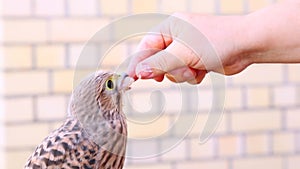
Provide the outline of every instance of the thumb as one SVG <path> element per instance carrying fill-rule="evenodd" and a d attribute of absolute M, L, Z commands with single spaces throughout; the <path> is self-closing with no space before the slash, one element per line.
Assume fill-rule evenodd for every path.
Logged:
<path fill-rule="evenodd" d="M 153 78 L 163 75 L 167 72 L 171 72 L 173 70 L 184 67 L 190 67 L 189 63 L 191 63 L 190 59 L 192 59 L 193 52 L 187 47 L 181 43 L 177 42 L 178 41 L 174 41 L 164 50 L 162 50 L 149 57 L 141 62 L 137 65 L 135 70 L 136 74 L 142 78 L 146 79 Z"/>

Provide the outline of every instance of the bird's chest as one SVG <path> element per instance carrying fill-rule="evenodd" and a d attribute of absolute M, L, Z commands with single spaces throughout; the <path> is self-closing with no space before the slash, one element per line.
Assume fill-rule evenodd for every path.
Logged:
<path fill-rule="evenodd" d="M 127 126 L 126 121 L 122 118 L 118 118 L 116 119 L 111 119 L 106 122 L 106 128 L 109 128 L 109 130 L 114 130 L 114 132 L 122 134 L 127 136 Z"/>
<path fill-rule="evenodd" d="M 125 121 L 122 121 L 122 119 L 119 119 L 115 120 L 109 120 L 104 123 L 103 123 L 105 130 L 102 131 L 101 138 L 98 138 L 100 142 L 96 143 L 100 146 L 100 159 L 98 164 L 100 169 L 101 168 L 113 168 L 115 169 L 122 168 L 125 158 L 127 135 L 127 129 Z"/>
<path fill-rule="evenodd" d="M 124 145 L 126 144 L 127 136 L 127 128 L 126 121 L 122 118 L 109 118 L 111 119 L 106 119 L 97 124 L 92 125 L 94 126 L 89 126 L 88 132 L 94 142 L 101 147 L 109 147 L 109 148 L 115 145 Z"/>
<path fill-rule="evenodd" d="M 89 160 L 87 164 L 92 164 L 88 166 L 95 166 L 92 168 L 102 169 L 106 169 L 110 168 L 115 169 L 121 169 L 124 164 L 125 158 L 126 147 L 127 133 L 126 125 L 125 121 L 119 120 L 107 120 L 102 122 L 92 129 L 93 136 L 89 135 L 85 135 L 85 142 L 93 145 L 94 149 L 84 149 L 83 154 L 80 154 L 80 158 L 75 158 L 78 160 L 84 159 L 86 156 Z M 85 148 L 87 147 L 79 146 Z M 89 157 L 93 156 L 93 158 Z"/>

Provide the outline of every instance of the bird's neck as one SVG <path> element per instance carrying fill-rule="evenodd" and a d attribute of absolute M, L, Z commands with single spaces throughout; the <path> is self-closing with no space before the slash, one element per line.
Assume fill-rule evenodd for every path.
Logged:
<path fill-rule="evenodd" d="M 69 131 L 78 131 L 82 130 L 82 128 L 79 121 L 75 118 L 71 116 L 69 116 L 66 120 L 64 124 L 63 123 L 63 127 Z"/>
<path fill-rule="evenodd" d="M 89 115 L 88 113 L 84 113 L 85 115 L 81 113 L 71 113 L 74 115 L 69 118 L 72 123 L 73 124 L 69 124 L 68 119 L 65 124 L 68 124 L 70 128 L 74 127 L 76 128 L 77 126 L 83 130 L 87 135 L 89 138 L 93 140 L 96 144 L 100 146 L 106 144 L 109 139 L 111 143 L 115 138 L 116 140 L 116 135 L 120 135 L 120 137 L 128 137 L 127 136 L 127 128 L 126 119 L 124 113 L 113 109 L 114 110 L 109 110 L 101 112 L 98 113 L 103 115 L 94 116 L 96 115 Z M 79 114 L 75 117 L 74 114 Z M 102 138 L 108 138 L 108 140 L 104 139 Z M 120 140 L 124 140 L 124 138 L 123 139 Z"/>
<path fill-rule="evenodd" d="M 125 116 L 122 110 L 121 110 L 117 108 L 113 108 L 115 109 L 107 110 L 102 110 L 101 113 L 102 111 L 102 116 L 105 120 L 109 121 L 110 120 L 117 120 L 121 118 L 126 118 L 123 116 Z"/>

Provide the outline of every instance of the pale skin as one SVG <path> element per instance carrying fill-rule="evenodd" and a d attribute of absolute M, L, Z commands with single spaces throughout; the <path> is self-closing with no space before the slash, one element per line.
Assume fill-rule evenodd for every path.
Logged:
<path fill-rule="evenodd" d="M 190 32 L 185 32 L 179 28 L 173 29 L 176 24 L 172 23 L 168 24 L 170 30 L 169 35 L 163 34 L 159 36 L 155 35 L 145 35 L 138 46 L 137 51 L 144 51 L 132 58 L 127 72 L 131 77 L 145 79 L 154 79 L 157 81 L 162 81 L 166 77 L 174 82 L 188 82 L 192 84 L 199 84 L 208 72 L 212 71 L 226 75 L 231 75 L 239 73 L 252 64 L 259 63 L 300 63 L 300 1 L 296 0 L 286 0 L 246 15 L 230 16 L 211 16 L 189 13 L 175 13 L 174 16 L 184 20 L 191 24 L 205 36 L 210 42 L 218 55 L 221 64 L 216 64 L 213 62 L 209 62 L 210 58 L 209 54 L 205 55 L 207 48 L 203 47 L 202 57 L 191 51 L 192 50 L 176 40 L 176 37 L 183 36 Z M 162 54 L 161 50 L 169 53 L 177 57 L 177 59 L 168 55 Z M 202 60 L 208 60 L 205 65 Z"/>

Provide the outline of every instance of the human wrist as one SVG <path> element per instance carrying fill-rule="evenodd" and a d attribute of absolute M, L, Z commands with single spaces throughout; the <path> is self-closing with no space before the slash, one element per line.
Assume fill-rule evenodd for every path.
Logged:
<path fill-rule="evenodd" d="M 245 63 L 249 65 L 255 63 L 264 62 L 261 60 L 265 59 L 262 56 L 266 51 L 268 48 L 268 38 L 263 25 L 259 21 L 261 20 L 255 15 L 249 14 L 241 17 L 239 25 L 239 28 L 236 30 L 238 35 L 236 40 L 236 44 L 238 44 L 238 50 L 239 48 L 238 54 L 244 62 Z"/>
<path fill-rule="evenodd" d="M 245 32 L 246 37 L 242 39 L 246 41 L 243 44 L 242 51 L 244 57 L 251 63 L 290 63 L 299 62 L 299 46 L 300 42 L 299 37 L 300 33 L 298 30 L 300 24 L 299 17 L 300 1 L 289 0 L 291 1 L 283 1 L 246 15 L 242 25 L 242 32 Z"/>

